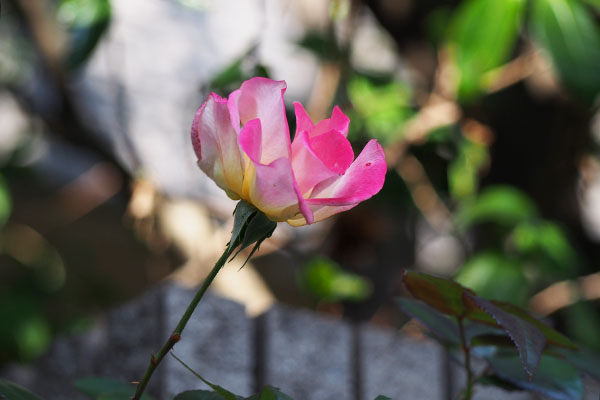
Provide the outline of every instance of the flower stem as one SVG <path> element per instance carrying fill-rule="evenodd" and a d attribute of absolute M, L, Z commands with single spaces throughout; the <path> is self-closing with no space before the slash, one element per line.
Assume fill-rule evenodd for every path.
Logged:
<path fill-rule="evenodd" d="M 140 400 L 143 393 L 155 370 L 165 356 L 181 338 L 181 335 L 192 314 L 208 288 L 231 254 L 234 247 L 228 246 L 206 278 L 185 311 L 179 322 L 167 341 L 163 345 L 157 353 L 151 355 L 151 359 L 142 379 L 138 385 L 135 394 L 132 398 L 134 400 Z"/>
<path fill-rule="evenodd" d="M 463 318 L 458 316 L 458 324 L 461 343 L 461 346 L 463 350 L 465 359 L 466 383 L 462 398 L 464 400 L 471 400 L 473 392 L 473 373 L 471 368 L 470 349 L 470 343 L 467 343 L 466 341 L 464 329 Z"/>

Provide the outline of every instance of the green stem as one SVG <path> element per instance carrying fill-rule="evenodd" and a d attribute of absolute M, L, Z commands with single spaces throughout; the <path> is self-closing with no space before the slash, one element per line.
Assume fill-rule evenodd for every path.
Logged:
<path fill-rule="evenodd" d="M 204 281 L 187 308 L 176 327 L 168 339 L 157 353 L 151 355 L 151 359 L 142 379 L 138 385 L 135 394 L 132 398 L 134 400 L 140 400 L 143 393 L 155 370 L 165 356 L 181 338 L 181 335 L 192 314 L 208 288 L 220 270 L 226 262 L 232 251 L 232 247 L 228 246 Z"/>
<path fill-rule="evenodd" d="M 463 350 L 465 359 L 466 381 L 466 387 L 465 385 L 463 400 L 471 400 L 473 392 L 473 373 L 471 368 L 470 351 L 470 345 L 466 341 L 463 322 L 463 318 L 458 316 L 458 324 L 461 343 L 461 346 Z"/>

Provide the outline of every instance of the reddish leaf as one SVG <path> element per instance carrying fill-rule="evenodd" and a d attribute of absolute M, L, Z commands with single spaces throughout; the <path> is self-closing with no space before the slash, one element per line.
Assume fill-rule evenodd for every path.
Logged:
<path fill-rule="evenodd" d="M 540 330 L 548 342 L 550 344 L 569 349 L 577 350 L 579 347 L 568 338 L 536 318 L 530 315 L 524 310 L 510 303 L 497 301 L 492 301 L 493 304 L 504 311 L 514 315 L 530 323 Z"/>
<path fill-rule="evenodd" d="M 460 317 L 464 316 L 467 312 L 467 308 L 463 302 L 463 294 L 468 293 L 474 295 L 472 291 L 450 280 L 432 276 L 418 272 L 405 270 L 402 278 L 404 283 L 413 296 L 445 314 Z"/>
<path fill-rule="evenodd" d="M 471 294 L 465 294 L 465 298 L 468 298 L 484 311 L 491 315 L 496 321 L 507 333 L 516 346 L 519 353 L 524 370 L 532 378 L 539 363 L 541 355 L 546 345 L 546 339 L 543 333 L 535 326 L 531 323 L 517 316 L 505 311 L 493 303 Z"/>

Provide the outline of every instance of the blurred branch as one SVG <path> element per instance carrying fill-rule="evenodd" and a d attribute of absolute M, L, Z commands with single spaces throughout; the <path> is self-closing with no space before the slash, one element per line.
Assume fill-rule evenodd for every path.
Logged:
<path fill-rule="evenodd" d="M 67 47 L 67 42 L 65 33 L 61 30 L 56 22 L 50 14 L 48 1 L 12 0 L 15 6 L 22 16 L 26 26 L 29 30 L 34 40 L 36 46 L 44 63 L 53 74 L 58 77 L 62 75 L 62 71 L 61 64 L 63 55 Z"/>
<path fill-rule="evenodd" d="M 415 157 L 407 153 L 397 161 L 395 168 L 397 172 L 407 185 L 415 204 L 430 225 L 436 230 L 441 232 L 446 231 L 449 227 L 448 222 L 451 214 L 438 195 L 432 184 L 429 180 L 422 165 Z"/>
<path fill-rule="evenodd" d="M 328 117 L 326 110 L 328 110 L 333 101 L 340 82 L 341 72 L 339 65 L 332 63 L 323 63 L 319 68 L 317 76 L 307 104 L 307 111 L 316 122 Z"/>
<path fill-rule="evenodd" d="M 546 288 L 532 297 L 529 304 L 530 309 L 535 313 L 539 315 L 544 316 L 551 314 L 558 310 L 569 306 L 581 300 L 596 300 L 600 299 L 600 273 L 595 273 L 573 280 L 567 280 L 555 283 Z"/>

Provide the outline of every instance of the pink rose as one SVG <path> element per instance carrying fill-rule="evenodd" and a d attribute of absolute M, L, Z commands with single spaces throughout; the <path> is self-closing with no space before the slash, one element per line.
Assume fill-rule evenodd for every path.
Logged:
<path fill-rule="evenodd" d="M 257 208 L 274 221 L 286 221 L 291 225 L 298 226 L 320 221 L 332 215 L 350 209 L 377 193 L 383 186 L 386 170 L 383 148 L 375 140 L 370 140 L 355 161 L 354 152 L 347 138 L 349 119 L 336 105 L 331 117 L 314 125 L 301 104 L 294 103 L 297 127 L 293 143 L 291 143 L 283 98 L 286 87 L 285 81 L 275 81 L 265 78 L 257 77 L 246 81 L 226 99 L 212 92 L 196 113 L 192 126 L 191 137 L 200 168 L 234 200 L 243 199 Z"/>

